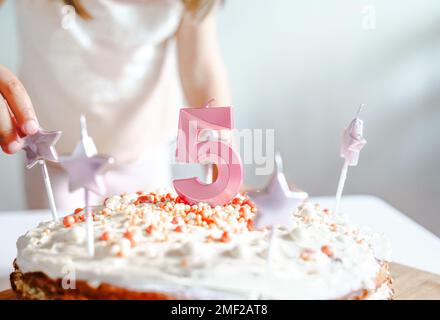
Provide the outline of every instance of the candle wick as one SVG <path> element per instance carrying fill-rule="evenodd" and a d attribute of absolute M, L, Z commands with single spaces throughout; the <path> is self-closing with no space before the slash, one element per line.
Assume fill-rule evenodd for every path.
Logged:
<path fill-rule="evenodd" d="M 279 173 L 283 172 L 283 164 L 281 154 L 278 152 L 276 152 L 275 156 L 276 172 Z"/>
<path fill-rule="evenodd" d="M 80 117 L 80 123 L 81 137 L 83 138 L 88 136 L 87 126 L 86 117 L 82 114 Z"/>
<path fill-rule="evenodd" d="M 361 104 L 358 109 L 356 116 L 356 118 L 358 118 L 361 112 L 365 106 L 365 104 Z"/>
<path fill-rule="evenodd" d="M 213 102 L 216 102 L 216 98 L 212 98 L 209 100 L 208 101 L 205 105 L 204 107 L 206 108 L 210 107 Z"/>

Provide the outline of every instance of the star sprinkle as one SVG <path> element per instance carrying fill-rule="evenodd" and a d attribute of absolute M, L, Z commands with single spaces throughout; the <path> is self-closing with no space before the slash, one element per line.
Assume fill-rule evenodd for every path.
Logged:
<path fill-rule="evenodd" d="M 257 211 L 253 226 L 257 229 L 268 227 L 272 227 L 276 225 L 284 226 L 289 229 L 293 228 L 294 222 L 293 215 L 299 204 L 309 196 L 304 192 L 291 191 L 289 187 L 285 176 L 282 170 L 282 161 L 281 156 L 277 153 L 275 156 L 276 167 L 268 185 L 262 191 L 256 192 L 249 192 L 248 195 L 257 207 Z"/>
<path fill-rule="evenodd" d="M 73 153 L 69 156 L 60 157 L 60 163 L 67 172 L 69 176 L 69 189 L 71 192 L 81 188 L 88 190 L 100 195 L 105 194 L 105 187 L 103 179 L 99 172 L 108 164 L 113 163 L 113 158 L 110 157 L 97 155 L 96 147 L 93 141 L 88 134 L 85 123 L 85 118 L 81 117 L 81 140 L 77 145 Z"/>
<path fill-rule="evenodd" d="M 61 131 L 50 131 L 44 130 L 40 128 L 38 132 L 33 135 L 29 135 L 23 138 L 24 144 L 23 148 L 26 154 L 26 166 L 29 170 L 31 168 L 41 160 L 54 162 L 58 161 L 58 156 L 54 146 L 57 142 L 61 136 Z"/>

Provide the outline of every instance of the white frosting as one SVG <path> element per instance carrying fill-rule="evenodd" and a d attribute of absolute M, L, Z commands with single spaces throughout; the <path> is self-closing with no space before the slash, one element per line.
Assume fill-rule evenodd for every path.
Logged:
<path fill-rule="evenodd" d="M 385 283 L 380 286 L 380 287 L 376 289 L 376 291 L 371 294 L 368 296 L 367 296 L 366 300 L 386 300 L 391 298 L 393 293 L 392 289 L 391 289 L 387 283 Z"/>
<path fill-rule="evenodd" d="M 161 203 L 135 203 L 140 195 L 128 194 L 107 199 L 102 208 L 95 208 L 95 258 L 87 255 L 85 222 L 79 221 L 72 226 L 66 227 L 62 220 L 55 222 L 43 222 L 18 239 L 17 264 L 23 272 L 43 272 L 52 278 L 63 278 L 66 264 L 75 271 L 76 279 L 85 281 L 94 286 L 104 283 L 140 291 L 155 290 L 184 297 L 213 299 L 218 298 L 313 299 L 336 299 L 362 289 L 375 290 L 375 281 L 380 268 L 380 261 L 389 259 L 388 247 L 382 238 L 348 223 L 345 218 L 310 203 L 303 204 L 292 216 L 296 226 L 290 232 L 281 227 L 275 229 L 270 269 L 267 262 L 269 230 L 249 231 L 247 221 L 253 219 L 254 214 L 248 205 L 231 205 L 213 208 L 201 203 L 193 208 L 202 211 L 207 223 L 202 222 L 201 214 L 188 211 L 189 206 L 182 203 L 174 203 L 175 195 Z M 165 197 L 166 192 L 155 198 Z M 246 200 L 239 194 L 238 199 Z M 105 233 L 105 240 L 100 239 Z"/>

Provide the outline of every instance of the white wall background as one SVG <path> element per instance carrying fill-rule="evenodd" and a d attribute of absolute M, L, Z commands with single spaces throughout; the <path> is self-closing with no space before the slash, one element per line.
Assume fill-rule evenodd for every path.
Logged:
<path fill-rule="evenodd" d="M 357 0 L 296 0 L 229 0 L 219 15 L 221 40 L 233 87 L 237 128 L 275 128 L 276 147 L 283 154 L 288 178 L 313 195 L 334 195 L 341 164 L 338 153 L 341 130 L 351 119 L 360 102 L 368 104 L 363 116 L 368 143 L 362 152 L 360 165 L 350 171 L 346 193 L 371 194 L 381 197 L 440 236 L 440 80 L 440 4 L 438 0 L 387 1 Z M 17 156 L 0 155 L 0 210 L 14 210 L 23 208 L 22 165 Z M 0 63 L 17 70 L 17 54 L 12 6 L 10 0 L 0 8 Z M 377 28 L 369 31 L 362 27 L 367 8 L 376 8 Z M 246 183 L 261 186 L 267 178 L 255 176 L 252 166 L 247 168 Z"/>
<path fill-rule="evenodd" d="M 24 198 L 23 175 L 23 164 L 21 160 L 21 156 L 9 156 L 0 151 L 0 210 L 16 210 L 25 208 Z M 16 71 L 18 66 L 18 55 L 15 22 L 12 1 L 6 1 L 0 8 L 0 63 Z"/>

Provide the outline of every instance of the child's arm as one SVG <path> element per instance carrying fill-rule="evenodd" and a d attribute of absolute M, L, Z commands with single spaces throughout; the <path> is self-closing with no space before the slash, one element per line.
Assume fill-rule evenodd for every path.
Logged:
<path fill-rule="evenodd" d="M 204 106 L 210 98 L 215 98 L 218 105 L 226 106 L 231 104 L 231 97 L 229 83 L 219 45 L 215 15 L 214 9 L 201 21 L 194 20 L 188 13 L 184 16 L 177 35 L 178 58 L 181 81 L 183 89 L 187 102 L 191 106 Z"/>
<path fill-rule="evenodd" d="M 231 105 L 231 96 L 229 82 L 220 49 L 217 31 L 217 26 L 215 16 L 215 12 L 211 12 L 201 21 L 195 21 L 188 13 L 183 19 L 177 35 L 178 57 L 179 67 L 182 86 L 187 102 L 191 106 L 197 106 L 202 107 L 212 98 L 216 98 L 216 105 L 225 106 Z M 232 141 L 232 137 L 230 131 L 221 131 L 220 136 L 222 140 Z M 215 181 L 218 174 L 218 169 L 214 164 L 213 169 L 213 181 Z"/>
<path fill-rule="evenodd" d="M 38 131 L 38 122 L 30 98 L 22 84 L 13 73 L 0 64 L 0 145 L 4 152 L 12 154 L 18 152 L 22 147 L 22 142 L 19 134 L 32 135 Z"/>

